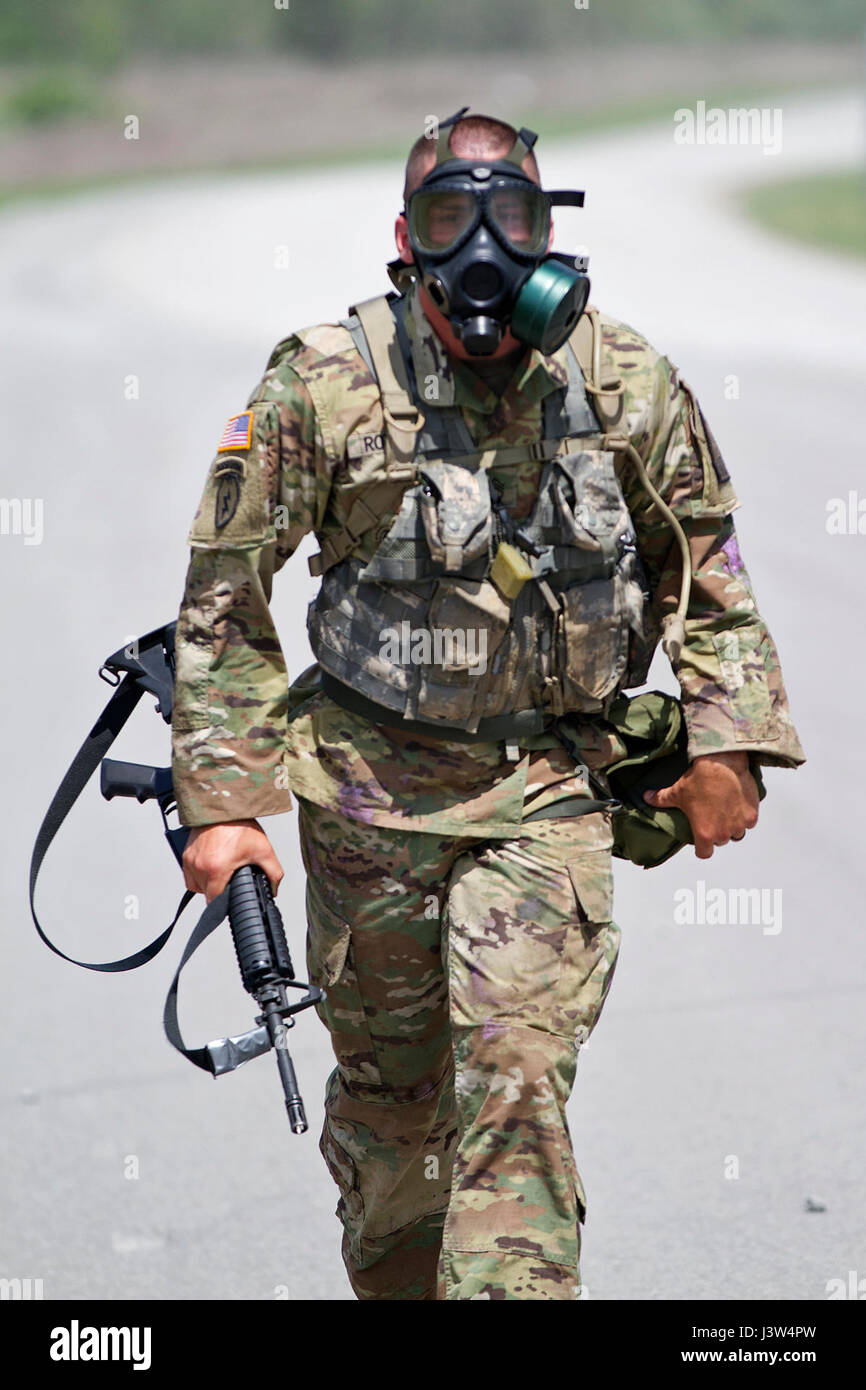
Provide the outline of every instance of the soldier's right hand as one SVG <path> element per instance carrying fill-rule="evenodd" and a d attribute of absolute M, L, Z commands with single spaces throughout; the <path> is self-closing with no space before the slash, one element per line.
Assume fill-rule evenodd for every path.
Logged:
<path fill-rule="evenodd" d="M 251 864 L 261 866 L 268 878 L 275 897 L 284 873 L 267 836 L 256 820 L 248 819 L 192 828 L 183 855 L 183 868 L 186 887 L 192 892 L 203 893 L 209 903 L 224 890 L 236 869 Z"/>

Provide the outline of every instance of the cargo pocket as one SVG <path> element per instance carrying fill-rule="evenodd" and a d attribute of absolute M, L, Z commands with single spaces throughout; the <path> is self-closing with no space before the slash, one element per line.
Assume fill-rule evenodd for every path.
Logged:
<path fill-rule="evenodd" d="M 352 1133 L 333 1112 L 337 1108 L 340 1083 L 338 1072 L 331 1072 L 326 1093 L 326 1116 L 319 1144 L 319 1150 L 340 1194 L 335 1213 L 342 1223 L 354 1260 L 359 1263 L 361 1258 L 365 1212 L 358 1169 L 346 1146 L 351 1143 Z"/>
<path fill-rule="evenodd" d="M 609 852 L 597 850 L 598 859 L 589 854 L 567 865 L 577 901 L 580 920 L 585 925 L 603 925 L 611 922 L 613 905 L 613 886 Z"/>
<path fill-rule="evenodd" d="M 777 738 L 778 730 L 774 716 L 767 671 L 772 651 L 768 635 L 760 624 L 741 626 L 713 636 L 713 644 L 720 664 L 722 677 L 729 699 L 736 741 L 755 742 Z"/>
<path fill-rule="evenodd" d="M 491 679 L 493 658 L 508 628 L 511 609 L 490 581 L 456 577 L 439 581 L 429 607 L 430 661 L 421 671 L 418 692 L 417 717 L 432 721 L 439 719 L 462 722 L 470 731 L 475 728 L 483 712 L 487 689 Z"/>
<path fill-rule="evenodd" d="M 586 1219 L 587 1205 L 585 1190 L 581 1179 L 579 1173 L 575 1167 L 574 1180 L 574 1186 L 576 1203 L 578 1211 L 578 1220 L 581 1225 L 585 1224 Z"/>
<path fill-rule="evenodd" d="M 620 942 L 620 928 L 612 921 L 613 899 L 613 883 L 611 867 L 612 832 L 604 819 L 599 831 L 602 842 L 597 848 L 570 859 L 566 865 L 575 897 L 575 916 L 566 933 L 555 1021 L 556 1031 L 582 1045 L 587 1041 L 599 1017 L 613 978 Z"/>
<path fill-rule="evenodd" d="M 378 1263 L 394 1234 L 406 1231 L 429 1216 L 447 1211 L 457 1124 L 453 1109 L 453 1079 L 449 1071 L 424 1100 L 407 1104 L 358 1100 L 343 1086 L 337 1071 L 330 1076 L 326 1094 L 326 1117 L 319 1148 L 341 1195 L 336 1212 L 346 1231 L 354 1264 L 360 1269 Z"/>
<path fill-rule="evenodd" d="M 690 515 L 694 518 L 728 515 L 740 505 L 718 445 L 708 425 L 692 388 L 680 376 L 679 383 L 685 402 L 686 432 L 688 443 L 699 466 L 693 472 L 693 486 L 697 494 L 686 499 Z"/>
<path fill-rule="evenodd" d="M 354 964 L 350 925 L 324 903 L 318 891 L 308 877 L 306 897 L 307 919 L 307 966 L 310 982 L 326 991 L 327 998 L 315 1007 L 329 1031 L 340 1072 L 352 1085 L 380 1087 L 382 1083 Z"/>

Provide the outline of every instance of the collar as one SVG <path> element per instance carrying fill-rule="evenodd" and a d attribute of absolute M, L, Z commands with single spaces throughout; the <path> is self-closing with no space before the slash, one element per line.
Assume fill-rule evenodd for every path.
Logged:
<path fill-rule="evenodd" d="M 505 409 L 508 415 L 515 415 L 568 383 L 569 375 L 565 347 L 548 357 L 533 347 L 520 359 L 502 397 L 498 396 L 462 361 L 449 353 L 424 313 L 419 301 L 417 282 L 413 282 L 406 294 L 406 324 L 419 398 L 424 404 L 424 408 L 458 406 L 486 415 Z"/>

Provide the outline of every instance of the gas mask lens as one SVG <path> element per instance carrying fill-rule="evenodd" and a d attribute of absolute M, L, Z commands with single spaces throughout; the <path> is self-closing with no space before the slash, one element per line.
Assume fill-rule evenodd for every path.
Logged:
<path fill-rule="evenodd" d="M 474 194 L 468 191 L 450 190 L 416 191 L 409 200 L 408 217 L 410 234 L 415 243 L 422 251 L 433 252 L 447 251 L 473 226 L 477 213 L 477 206 Z"/>
<path fill-rule="evenodd" d="M 550 207 L 547 195 L 536 187 L 508 185 L 504 183 L 477 190 L 449 188 L 415 191 L 409 200 L 408 219 L 411 240 L 422 253 L 446 253 L 464 239 L 473 230 L 482 217 L 501 238 L 518 253 L 534 256 L 546 252 L 550 225 Z"/>
<path fill-rule="evenodd" d="M 550 224 L 549 203 L 542 191 L 535 188 L 520 188 L 501 186 L 491 188 L 487 194 L 489 218 L 504 238 L 516 251 L 537 256 L 547 249 Z"/>

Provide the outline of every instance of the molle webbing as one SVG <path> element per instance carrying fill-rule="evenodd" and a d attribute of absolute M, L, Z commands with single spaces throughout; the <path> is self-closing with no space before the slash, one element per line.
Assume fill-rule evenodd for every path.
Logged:
<path fill-rule="evenodd" d="M 578 338 L 564 347 L 532 432 L 541 437 L 526 445 L 466 449 L 468 430 L 452 397 L 428 405 L 403 316 L 408 305 L 393 296 L 360 305 L 346 332 L 363 332 L 372 369 L 380 385 L 384 426 L 372 421 L 381 434 L 345 500 L 348 523 L 331 532 L 312 571 L 322 574 L 322 587 L 307 612 L 307 632 L 328 696 L 368 720 L 436 739 L 517 743 L 563 713 L 601 714 L 615 690 L 643 683 L 651 651 L 645 623 L 647 588 L 637 554 L 633 526 L 613 460 L 628 442 L 600 424 L 623 412 L 623 384 L 601 379 L 601 337 L 597 314 L 592 310 Z M 530 514 L 517 524 L 503 500 L 501 463 L 542 459 Z M 521 564 L 518 546 L 533 557 Z M 372 383 L 365 371 L 365 402 Z"/>
<path fill-rule="evenodd" d="M 359 495 L 354 500 L 346 522 L 342 529 L 321 539 L 321 551 L 308 559 L 309 572 L 314 576 L 319 576 L 350 555 L 366 532 L 378 525 L 391 508 L 397 504 L 411 479 L 402 484 L 383 479 L 369 487 L 363 496 Z"/>
<path fill-rule="evenodd" d="M 566 450 L 572 439 L 599 433 L 598 402 L 604 409 L 603 419 L 612 424 L 621 411 L 621 393 L 593 391 L 590 381 L 596 328 L 586 312 L 566 346 L 570 378 L 566 393 L 551 392 L 543 401 L 544 438 L 531 443 L 484 450 L 476 448 L 459 407 L 433 407 L 423 413 L 415 392 L 409 344 L 403 320 L 404 303 L 394 294 L 373 299 L 354 306 L 343 323 L 380 388 L 385 426 L 386 478 L 370 486 L 363 498 L 356 498 L 344 527 L 320 540 L 321 551 L 307 561 L 311 575 L 320 576 L 355 550 L 363 535 L 399 506 L 405 488 L 418 479 L 414 459 L 431 455 L 468 468 L 511 467 L 530 460 L 545 461 Z M 595 411 L 586 393 L 591 390 Z"/>

